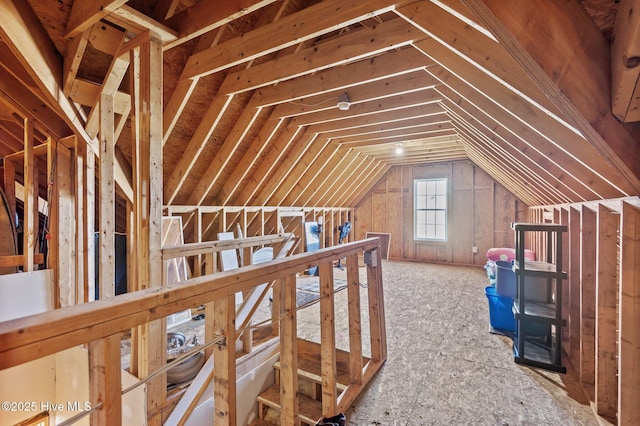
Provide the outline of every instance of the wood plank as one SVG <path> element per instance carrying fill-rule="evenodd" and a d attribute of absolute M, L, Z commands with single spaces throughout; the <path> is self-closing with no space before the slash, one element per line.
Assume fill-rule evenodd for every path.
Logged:
<path fill-rule="evenodd" d="M 178 39 L 173 42 L 166 43 L 165 48 L 168 49 L 202 35 L 266 6 L 275 2 L 277 0 L 237 0 L 221 3 L 216 0 L 202 0 L 179 12 L 163 22 L 168 27 L 176 29 L 178 33 Z"/>
<path fill-rule="evenodd" d="M 209 193 L 220 177 L 222 173 L 229 164 L 233 156 L 249 131 L 262 112 L 261 108 L 256 109 L 246 108 L 244 109 L 220 147 L 198 183 L 192 192 L 188 203 L 194 205 L 200 205 L 206 200 Z"/>
<path fill-rule="evenodd" d="M 618 361 L 620 374 L 618 380 L 618 424 L 640 424 L 640 419 L 640 367 L 640 328 L 636 326 L 640 323 L 640 271 L 638 267 L 640 263 L 640 208 L 623 201 L 621 220 L 620 288 L 619 293 L 619 356 Z"/>
<path fill-rule="evenodd" d="M 426 36 L 417 29 L 407 25 L 403 19 L 397 18 L 368 27 L 362 27 L 352 31 L 345 32 L 340 36 L 321 43 L 316 43 L 304 49 L 297 50 L 289 54 L 227 75 L 219 90 L 225 94 L 236 94 L 301 76 L 332 67 L 339 66 L 388 51 L 406 45 L 412 41 Z"/>
<path fill-rule="evenodd" d="M 297 334 L 296 303 L 296 275 L 291 275 L 281 280 L 281 288 L 284 294 L 283 312 L 283 316 L 280 321 L 280 386 L 281 414 L 281 423 L 289 425 L 300 425 L 300 419 L 298 409 L 298 397 Z"/>
<path fill-rule="evenodd" d="M 275 142 L 276 135 L 282 130 L 285 120 L 281 119 L 277 120 L 271 119 L 261 128 L 259 133 L 254 139 L 241 159 L 238 163 L 242 167 L 235 167 L 231 174 L 222 185 L 222 187 L 215 196 L 217 205 L 227 205 L 229 201 L 238 190 L 240 190 L 243 182 L 250 174 L 254 167 L 258 165 L 263 154 L 270 144 Z"/>
<path fill-rule="evenodd" d="M 100 260 L 99 281 L 99 292 L 100 298 L 109 298 L 115 296 L 115 192 L 114 169 L 114 149 L 115 145 L 114 132 L 113 95 L 105 94 L 101 96 L 99 107 L 100 115 L 100 147 L 101 151 L 100 160 L 99 199 L 100 213 L 99 217 L 100 243 L 99 256 Z"/>
<path fill-rule="evenodd" d="M 595 362 L 596 355 L 595 351 L 596 317 L 596 280 L 597 274 L 596 270 L 597 250 L 597 216 L 595 211 L 585 206 L 582 206 L 581 218 L 582 222 L 581 243 L 582 250 L 580 283 L 581 295 L 581 353 L 580 376 L 582 382 L 592 388 L 595 383 Z"/>
<path fill-rule="evenodd" d="M 198 125 L 193 135 L 184 150 L 185 154 L 181 157 L 166 183 L 164 190 L 164 197 L 166 204 L 171 204 L 174 200 L 200 154 L 207 144 L 209 138 L 219 122 L 232 100 L 232 96 L 217 96 L 209 106 L 203 118 Z"/>
<path fill-rule="evenodd" d="M 625 126 L 612 115 L 610 109 L 610 47 L 606 39 L 580 4 L 576 2 L 559 2 L 548 0 L 523 5 L 511 3 L 505 6 L 504 2 L 497 0 L 461 0 L 474 14 L 480 23 L 490 30 L 500 42 L 558 108 L 585 136 L 590 145 L 599 155 L 597 160 L 610 166 L 615 172 L 605 176 L 616 181 L 623 188 L 634 188 L 626 194 L 638 193 L 640 185 L 640 125 Z M 582 49 L 582 45 L 588 45 L 591 49 Z"/>
<path fill-rule="evenodd" d="M 90 413 L 91 424 L 99 424 L 120 425 L 122 421 L 121 373 L 120 364 L 120 335 L 113 335 L 89 342 L 89 396 L 92 407 L 98 407 Z"/>
<path fill-rule="evenodd" d="M 25 118 L 24 123 L 24 162 L 23 173 L 24 185 L 23 220 L 23 271 L 28 272 L 34 270 L 34 255 L 36 248 L 37 235 L 35 229 L 37 225 L 38 215 L 38 203 L 37 191 L 38 183 L 35 178 L 35 161 L 33 151 L 34 146 L 33 125 L 31 120 Z"/>
<path fill-rule="evenodd" d="M 163 146 L 167 141 L 175 126 L 198 82 L 200 78 L 186 79 L 180 78 L 167 103 L 163 113 Z M 217 44 L 224 31 L 224 27 L 217 31 L 213 31 L 208 34 L 204 35 L 199 39 L 196 47 L 194 53 L 207 49 Z"/>
<path fill-rule="evenodd" d="M 376 239 L 378 245 L 376 249 L 365 252 L 365 262 L 367 269 L 368 297 L 371 347 L 371 360 L 375 363 L 386 361 L 387 356 L 386 329 L 384 311 L 381 263 L 379 240 Z"/>
<path fill-rule="evenodd" d="M 527 103 L 529 98 L 557 117 L 562 115 L 558 110 L 540 90 L 510 55 L 497 41 L 475 27 L 459 19 L 447 11 L 440 5 L 430 2 L 416 2 L 409 5 L 396 9 L 396 13 L 404 17 L 410 23 L 422 29 L 425 33 L 435 38 L 450 48 L 459 52 L 472 64 L 489 73 L 512 87 L 517 87 L 520 92 L 526 96 L 522 101 Z M 461 5 L 459 0 L 445 0 L 444 4 L 449 7 Z"/>
<path fill-rule="evenodd" d="M 333 265 L 331 262 L 323 262 L 318 265 L 319 272 L 320 306 L 321 350 L 322 392 L 322 413 L 324 417 L 331 417 L 337 413 L 336 409 L 338 393 L 337 394 L 336 371 L 335 336 L 335 313 L 334 298 Z"/>
<path fill-rule="evenodd" d="M 581 349 L 582 345 L 581 336 L 581 257 L 582 250 L 581 243 L 581 211 L 573 207 L 569 207 L 568 232 L 569 247 L 563 252 L 568 253 L 568 282 L 563 284 L 569 288 L 569 322 L 567 327 L 569 332 L 570 344 L 570 350 L 569 357 L 572 366 L 579 368 L 581 364 Z"/>
<path fill-rule="evenodd" d="M 390 11 L 393 7 L 393 2 L 386 0 L 352 0 L 346 4 L 341 0 L 329 0 L 305 8 L 299 12 L 280 18 L 276 23 L 265 25 L 219 45 L 193 55 L 188 60 L 182 78 L 191 78 L 211 74 L 250 61 L 259 57 L 311 39 L 334 30 L 348 26 L 361 20 Z"/>
<path fill-rule="evenodd" d="M 236 367 L 234 318 L 235 314 L 235 295 L 231 294 L 219 300 L 214 303 L 214 325 L 215 335 L 224 336 L 225 341 L 215 346 L 213 351 L 215 369 L 214 370 L 214 426 L 236 426 Z"/>
<path fill-rule="evenodd" d="M 71 38 L 76 36 L 85 30 L 89 28 L 94 24 L 127 2 L 127 0 L 88 0 L 80 2 L 74 2 L 67 22 L 65 37 Z"/>
<path fill-rule="evenodd" d="M 138 35 L 148 32 L 155 38 L 159 40 L 162 44 L 172 42 L 177 39 L 177 31 L 155 20 L 143 13 L 123 3 L 121 6 L 113 10 L 110 14 L 105 17 L 105 20 L 112 22 L 121 27 L 129 30 Z"/>
<path fill-rule="evenodd" d="M 297 254 L 272 261 L 268 265 L 262 264 L 249 266 L 240 270 L 221 272 L 213 275 L 188 279 L 182 286 L 141 290 L 134 293 L 125 294 L 110 300 L 102 300 L 89 304 L 76 305 L 63 310 L 58 310 L 0 323 L 0 370 L 74 346 L 112 334 L 127 330 L 133 326 L 164 317 L 175 312 L 240 291 L 246 290 L 273 279 L 296 273 L 312 264 L 318 264 L 373 248 L 377 246 L 377 238 L 339 245 L 308 253 Z M 30 328 L 30 333 L 24 333 L 24 328 Z"/>
<path fill-rule="evenodd" d="M 362 384 L 362 337 L 361 316 L 360 293 L 360 284 L 358 259 L 356 255 L 347 257 L 346 262 L 347 266 L 348 298 L 349 332 L 349 358 L 350 384 Z"/>
<path fill-rule="evenodd" d="M 640 16 L 637 12 L 640 8 L 640 0 L 621 0 L 616 14 L 611 41 L 611 57 L 612 113 L 622 122 L 640 121 L 640 112 L 637 108 L 633 108 L 634 93 L 637 89 L 639 75 L 637 67 L 637 59 L 640 55 Z"/>
<path fill-rule="evenodd" d="M 54 185 L 52 193 L 54 199 L 49 202 L 54 203 L 55 217 L 51 221 L 51 226 L 55 221 L 55 234 L 52 233 L 49 247 L 56 245 L 57 259 L 55 265 L 54 284 L 58 289 L 58 300 L 55 304 L 63 308 L 77 304 L 76 269 L 75 271 L 77 247 L 75 227 L 76 223 L 75 210 L 75 199 L 72 189 L 72 174 L 68 171 L 73 170 L 71 162 L 71 152 L 58 142 L 54 154 L 55 158 Z M 53 140 L 49 144 L 54 145 Z"/>
<path fill-rule="evenodd" d="M 63 93 L 68 96 L 70 93 L 83 57 L 88 44 L 88 40 L 92 30 L 88 27 L 86 30 L 71 39 L 71 40 L 67 45 L 63 58 Z"/>
<path fill-rule="evenodd" d="M 532 148 L 557 164 L 574 164 L 571 175 L 581 182 L 572 186 L 582 185 L 590 187 L 601 198 L 615 198 L 633 193 L 633 186 L 625 180 L 617 179 L 617 169 L 601 159 L 600 154 L 592 145 L 586 144 L 583 138 L 539 109 L 527 106 L 520 97 L 495 80 L 488 78 L 474 67 L 470 67 L 466 61 L 433 39 L 427 39 L 416 43 L 416 47 L 449 71 L 444 73 L 440 70 L 429 68 L 428 72 L 440 78 L 442 82 L 455 90 L 467 89 L 467 85 L 471 86 L 472 97 L 466 97 L 471 101 L 480 98 L 483 105 L 489 104 L 486 110 L 497 121 L 504 126 L 513 130 L 515 134 L 528 140 L 537 140 Z M 496 106 L 496 104 L 509 105 L 508 112 Z"/>
<path fill-rule="evenodd" d="M 269 86 L 257 89 L 252 99 L 252 107 L 273 105 L 293 100 L 297 100 L 323 94 L 335 90 L 344 90 L 353 86 L 360 86 L 368 83 L 399 76 L 423 69 L 432 63 L 415 49 L 408 47 L 365 61 L 360 61 L 341 67 L 321 71 L 309 76 L 305 76 L 283 82 L 275 86 Z"/>
<path fill-rule="evenodd" d="M 617 295 L 617 253 L 617 233 L 619 226 L 620 216 L 601 205 L 598 209 L 597 244 L 597 285 L 596 326 L 596 364 L 595 399 L 597 413 L 604 417 L 615 418 L 617 413 L 618 398 L 617 365 L 617 315 L 616 311 Z"/>
<path fill-rule="evenodd" d="M 19 267 L 23 265 L 24 257 L 23 255 L 13 255 L 11 256 L 0 256 L 0 267 Z M 44 254 L 40 253 L 34 254 L 34 264 L 39 265 L 44 265 Z"/>

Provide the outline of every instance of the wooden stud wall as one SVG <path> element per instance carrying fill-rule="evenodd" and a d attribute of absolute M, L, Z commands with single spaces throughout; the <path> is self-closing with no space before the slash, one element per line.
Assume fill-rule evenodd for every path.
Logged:
<path fill-rule="evenodd" d="M 563 306 L 563 317 L 569 322 L 566 329 L 567 339 L 563 343 L 566 359 L 579 378 L 596 411 L 600 416 L 620 425 L 637 424 L 640 419 L 640 407 L 637 402 L 640 389 L 640 335 L 638 331 L 640 298 L 638 274 L 640 230 L 640 197 L 630 197 L 622 199 L 595 201 L 575 204 L 533 207 L 529 208 L 529 220 L 534 222 L 566 223 L 569 231 L 564 236 L 563 267 L 568 273 L 568 278 L 564 285 L 569 291 L 564 296 L 568 303 Z M 544 239 L 532 236 L 527 243 L 529 248 L 540 254 L 546 252 Z"/>
<path fill-rule="evenodd" d="M 486 261 L 485 251 L 493 247 L 513 247 L 513 233 L 510 227 L 511 222 L 523 220 L 526 214 L 526 206 L 478 167 L 467 161 L 459 161 L 432 165 L 392 167 L 371 191 L 355 208 L 356 239 L 364 238 L 367 231 L 391 233 L 390 258 L 449 263 L 484 265 Z M 449 209 L 449 228 L 448 242 L 442 243 L 415 242 L 413 238 L 413 179 L 430 177 L 445 177 L 449 179 L 450 200 Z M 477 247 L 477 254 L 472 252 L 473 246 Z"/>

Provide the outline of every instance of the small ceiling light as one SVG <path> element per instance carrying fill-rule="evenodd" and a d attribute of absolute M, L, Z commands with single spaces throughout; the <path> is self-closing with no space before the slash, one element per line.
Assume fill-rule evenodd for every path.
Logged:
<path fill-rule="evenodd" d="M 403 144 L 402 143 L 398 143 L 397 142 L 396 147 L 394 150 L 395 154 L 399 155 L 403 153 L 404 152 L 403 148 Z"/>
<path fill-rule="evenodd" d="M 337 105 L 339 109 L 344 111 L 348 110 L 350 106 L 350 102 L 349 95 L 345 92 L 344 94 L 339 97 Z"/>

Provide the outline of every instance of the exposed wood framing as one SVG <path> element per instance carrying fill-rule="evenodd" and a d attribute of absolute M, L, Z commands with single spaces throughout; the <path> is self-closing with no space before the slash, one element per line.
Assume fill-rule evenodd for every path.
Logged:
<path fill-rule="evenodd" d="M 34 146 L 33 127 L 29 119 L 25 119 L 24 132 L 24 166 L 23 170 L 24 184 L 23 246 L 23 270 L 26 272 L 34 270 L 34 254 L 36 250 L 36 245 L 37 237 L 36 230 L 38 218 L 38 201 L 37 190 L 38 184 L 35 178 L 35 162 L 33 150 Z"/>
<path fill-rule="evenodd" d="M 611 48 L 611 59 L 612 113 L 623 122 L 640 121 L 640 90 L 638 86 L 640 75 L 640 12 L 640 0 L 621 0 L 615 22 Z"/>
<path fill-rule="evenodd" d="M 635 424 L 640 422 L 640 407 L 637 402 L 640 398 L 640 329 L 633 324 L 640 324 L 640 271 L 638 267 L 640 263 L 640 206 L 623 202 L 621 215 L 620 244 L 621 242 L 620 258 L 619 320 L 619 363 L 618 368 L 621 373 L 618 382 L 618 424 Z"/>

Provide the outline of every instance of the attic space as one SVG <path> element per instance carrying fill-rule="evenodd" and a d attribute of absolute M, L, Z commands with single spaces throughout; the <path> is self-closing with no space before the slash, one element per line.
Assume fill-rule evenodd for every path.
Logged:
<path fill-rule="evenodd" d="M 0 396 L 10 404 L 0 412 L 0 424 L 167 425 L 352 425 L 373 424 L 524 423 L 557 422 L 568 424 L 640 425 L 640 137 L 640 0 L 71 0 L 0 0 Z M 469 389 L 493 389 L 506 371 L 513 380 L 506 388 L 489 396 Z M 403 349 L 404 338 L 417 341 L 412 350 Z M 447 374 L 454 361 L 466 369 Z M 405 379 L 412 392 L 396 392 Z"/>

